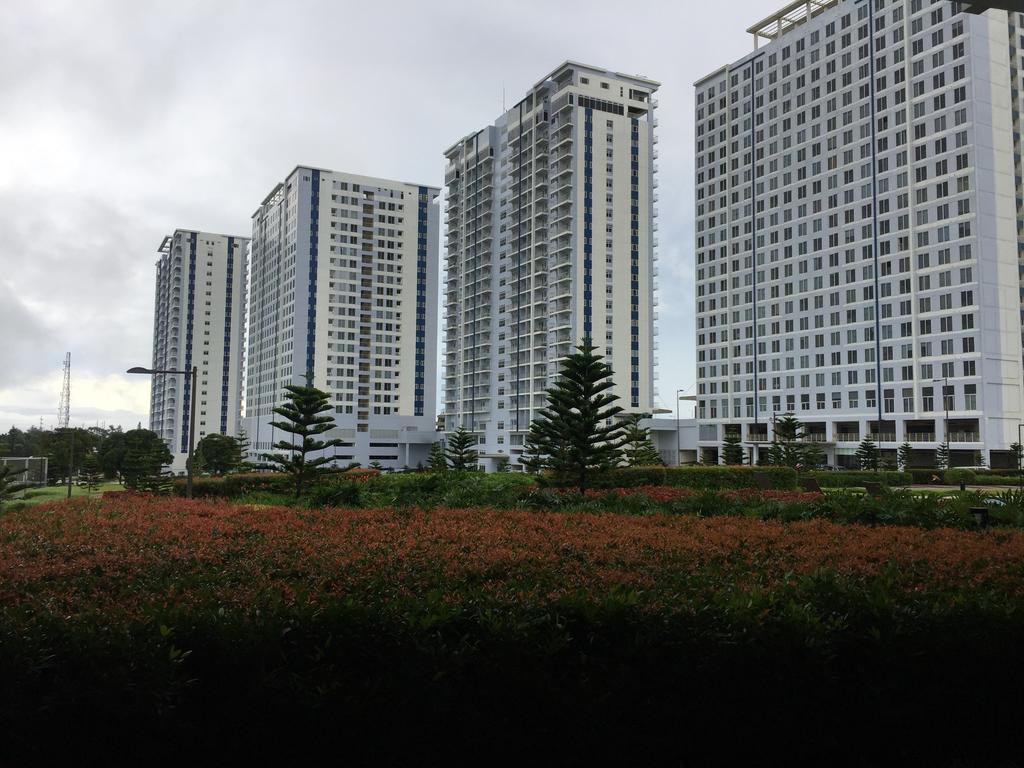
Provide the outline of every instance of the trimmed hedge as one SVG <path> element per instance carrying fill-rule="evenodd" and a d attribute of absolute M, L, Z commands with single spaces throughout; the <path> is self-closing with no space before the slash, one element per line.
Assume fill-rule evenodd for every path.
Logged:
<path fill-rule="evenodd" d="M 722 466 L 647 467 L 631 467 L 612 470 L 591 478 L 591 488 L 624 488 L 648 485 L 663 485 L 701 490 L 720 490 L 758 488 L 757 474 L 762 474 L 768 478 L 772 488 L 779 490 L 794 490 L 797 486 L 797 475 L 794 469 L 786 467 L 754 466 Z M 555 478 L 549 474 L 538 477 L 540 484 L 555 487 L 571 487 L 575 484 L 571 479 Z"/>
<path fill-rule="evenodd" d="M 877 482 L 887 486 L 904 486 L 912 483 L 912 475 L 908 472 L 880 471 L 881 472 L 850 470 L 848 471 L 818 472 L 812 472 L 808 475 L 817 480 L 821 487 L 837 488 L 846 487 L 863 487 L 865 482 Z"/>

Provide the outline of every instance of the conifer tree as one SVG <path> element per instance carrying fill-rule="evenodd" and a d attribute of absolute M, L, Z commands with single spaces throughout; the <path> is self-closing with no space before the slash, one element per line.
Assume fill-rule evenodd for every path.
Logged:
<path fill-rule="evenodd" d="M 630 414 L 623 421 L 623 456 L 628 466 L 662 466 L 664 462 L 651 441 L 649 428 L 640 426 L 639 422 L 643 416 L 639 414 Z"/>
<path fill-rule="evenodd" d="M 615 467 L 620 463 L 623 437 L 621 423 L 614 419 L 623 409 L 613 403 L 619 398 L 610 392 L 614 385 L 612 371 L 600 355 L 594 355 L 595 348 L 588 338 L 577 347 L 577 351 L 565 358 L 555 384 L 547 390 L 547 406 L 540 410 L 531 424 L 527 443 L 531 455 L 536 456 L 534 467 L 551 469 L 556 475 L 572 480 L 581 491 L 588 487 L 592 475 Z"/>
<path fill-rule="evenodd" d="M 279 441 L 274 444 L 274 449 L 291 452 L 288 454 L 275 453 L 267 456 L 269 461 L 279 466 L 281 470 L 292 475 L 294 479 L 296 499 L 301 496 L 304 486 L 320 472 L 322 466 L 333 460 L 331 456 L 322 455 L 316 458 L 310 458 L 310 454 L 343 445 L 343 441 L 339 439 L 321 440 L 317 437 L 335 427 L 334 417 L 325 414 L 332 410 L 327 393 L 312 386 L 312 376 L 308 373 L 306 386 L 287 385 L 284 404 L 274 410 L 283 420 L 271 422 L 272 426 L 292 436 L 296 442 Z"/>
<path fill-rule="evenodd" d="M 803 442 L 804 432 L 803 424 L 791 413 L 787 413 L 777 419 L 774 425 L 773 441 L 768 451 L 769 463 L 776 466 L 782 466 L 795 467 L 808 464 L 808 444 Z"/>
<path fill-rule="evenodd" d="M 873 470 L 877 471 L 879 468 L 879 451 L 877 446 L 870 436 L 866 436 L 859 445 L 855 455 L 862 470 Z"/>
<path fill-rule="evenodd" d="M 457 471 L 477 470 L 479 454 L 475 449 L 476 441 L 475 436 L 468 432 L 464 426 L 460 426 L 450 437 L 445 452 L 445 456 L 451 468 Z"/>
<path fill-rule="evenodd" d="M 913 449 L 911 443 L 906 441 L 901 444 L 897 450 L 897 461 L 899 470 L 904 471 L 908 471 L 912 457 Z"/>
<path fill-rule="evenodd" d="M 90 494 L 96 491 L 103 482 L 103 472 L 96 454 L 91 452 L 85 455 L 80 468 L 78 478 L 78 483 Z"/>
<path fill-rule="evenodd" d="M 726 432 L 723 442 L 722 452 L 723 462 L 727 465 L 741 465 L 745 463 L 746 456 L 742 444 L 742 440 L 740 435 L 734 432 Z"/>
<path fill-rule="evenodd" d="M 935 465 L 937 469 L 942 470 L 948 469 L 950 464 L 950 452 L 948 442 L 945 441 L 939 445 L 935 452 Z"/>
<path fill-rule="evenodd" d="M 429 455 L 428 464 L 430 471 L 437 472 L 446 471 L 448 467 L 447 461 L 444 450 L 440 442 L 433 444 Z"/>

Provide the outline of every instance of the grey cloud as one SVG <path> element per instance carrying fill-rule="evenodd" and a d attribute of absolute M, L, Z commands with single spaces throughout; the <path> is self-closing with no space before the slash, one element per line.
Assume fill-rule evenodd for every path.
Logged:
<path fill-rule="evenodd" d="M 510 107 L 538 78 L 567 58 L 654 77 L 664 83 L 659 97 L 661 379 L 662 401 L 694 379 L 692 323 L 693 81 L 749 50 L 745 27 L 777 6 L 776 0 L 734 0 L 723 24 L 722 7 L 670 2 L 633 2 L 624 18 L 621 3 L 610 0 L 518 3 L 515 14 L 496 2 L 331 3 L 324 0 L 265 1 L 131 0 L 0 2 L 0 231 L 1 321 L 19 329 L 15 339 L 0 340 L 0 387 L 58 370 L 63 353 L 71 349 L 77 369 L 99 376 L 149 361 L 155 250 L 161 236 L 178 226 L 247 234 L 252 211 L 268 190 L 298 162 L 440 185 L 445 147 L 496 117 L 503 95 Z M 53 404 L 26 388 L 15 399 L 22 412 L 53 410 Z M 146 419 L 145 414 L 125 413 L 125 424 Z"/>

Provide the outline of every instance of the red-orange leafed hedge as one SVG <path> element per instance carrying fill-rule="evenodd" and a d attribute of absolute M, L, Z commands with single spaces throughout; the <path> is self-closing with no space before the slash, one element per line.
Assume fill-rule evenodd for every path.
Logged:
<path fill-rule="evenodd" d="M 735 517 L 644 516 L 475 509 L 438 509 L 414 511 L 263 508 L 219 502 L 139 497 L 123 497 L 41 506 L 0 517 L 0 600 L 8 604 L 56 600 L 67 609 L 104 605 L 116 609 L 203 597 L 245 606 L 271 590 L 312 602 L 328 600 L 353 590 L 381 589 L 388 594 L 407 595 L 440 588 L 453 600 L 477 588 L 495 600 L 551 600 L 574 592 L 598 599 L 613 586 L 642 590 L 642 603 L 669 610 L 681 582 L 711 565 L 730 573 L 734 585 L 756 582 L 770 588 L 825 567 L 844 577 L 869 578 L 894 567 L 914 590 L 959 583 L 986 584 L 1016 592 L 1024 585 L 1024 532 L 976 533 L 877 526 L 871 527 L 815 521 L 784 523 Z"/>
<path fill-rule="evenodd" d="M 714 517 L 461 509 L 305 509 L 247 506 L 211 501 L 120 496 L 42 505 L 0 517 L 0 765 L 153 764 L 297 764 L 318 751 L 340 756 L 346 765 L 922 765 L 1000 765 L 1024 752 L 1020 691 L 1024 686 L 1024 531 L 969 532 L 802 521 L 786 523 L 725 515 Z"/>

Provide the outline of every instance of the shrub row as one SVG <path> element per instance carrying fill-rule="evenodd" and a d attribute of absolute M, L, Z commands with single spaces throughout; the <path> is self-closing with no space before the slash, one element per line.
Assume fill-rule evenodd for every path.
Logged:
<path fill-rule="evenodd" d="M 597 488 L 624 488 L 648 485 L 663 485 L 701 490 L 717 490 L 751 488 L 758 488 L 757 474 L 767 477 L 772 488 L 780 490 L 794 490 L 797 486 L 797 473 L 790 467 L 768 467 L 722 466 L 642 467 L 621 468 L 602 473 L 592 479 L 591 486 Z M 554 478 L 548 475 L 539 476 L 540 484 L 555 487 L 568 487 L 574 485 L 572 480 Z"/>
<path fill-rule="evenodd" d="M 821 487 L 837 488 L 844 487 L 862 487 L 865 482 L 876 482 L 891 487 L 895 487 L 908 485 L 913 481 L 910 472 L 882 471 L 878 472 L 855 470 L 843 470 L 830 472 L 812 472 L 808 475 L 817 480 Z"/>
<path fill-rule="evenodd" d="M 392 511 L 256 509 L 216 502 L 124 498 L 53 505 L 0 518 L 0 727 L 0 764 L 9 765 L 305 764 L 310 753 L 325 748 L 349 765 L 831 765 L 1013 765 L 1024 751 L 1022 712 L 1024 609 L 1024 535 L 840 526 L 818 521 L 788 525 L 725 516 L 707 520 L 472 510 Z"/>

